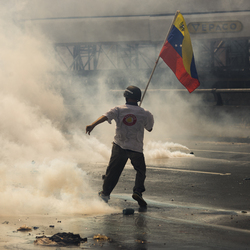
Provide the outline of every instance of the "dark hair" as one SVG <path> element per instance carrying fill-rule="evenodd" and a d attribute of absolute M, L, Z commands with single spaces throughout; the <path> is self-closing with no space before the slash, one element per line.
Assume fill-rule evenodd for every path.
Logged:
<path fill-rule="evenodd" d="M 133 99 L 137 101 L 140 101 L 141 99 L 141 91 L 138 87 L 134 86 L 130 85 L 132 86 L 128 86 L 125 90 L 124 93 L 124 97 L 126 98 Z"/>

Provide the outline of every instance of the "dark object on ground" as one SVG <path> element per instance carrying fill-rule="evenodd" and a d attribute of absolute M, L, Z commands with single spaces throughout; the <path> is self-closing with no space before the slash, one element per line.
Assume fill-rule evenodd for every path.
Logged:
<path fill-rule="evenodd" d="M 60 243 L 60 242 L 64 243 L 68 245 L 78 245 L 82 242 L 87 241 L 87 239 L 85 238 L 81 238 L 79 234 L 67 233 L 58 233 L 49 238 L 53 241 Z"/>
<path fill-rule="evenodd" d="M 21 226 L 21 227 L 16 230 L 18 231 L 31 231 L 32 229 L 32 228 L 25 225 Z"/>
<path fill-rule="evenodd" d="M 134 209 L 130 208 L 127 208 L 123 209 L 123 214 L 126 215 L 130 215 L 134 214 Z"/>
<path fill-rule="evenodd" d="M 36 237 L 37 239 L 35 242 L 35 244 L 40 245 L 54 245 L 63 246 L 76 245 L 80 245 L 81 242 L 83 242 L 87 241 L 87 238 L 81 238 L 79 234 L 68 233 L 62 232 L 64 233 L 58 233 L 50 237 L 43 236 L 41 237 Z"/>

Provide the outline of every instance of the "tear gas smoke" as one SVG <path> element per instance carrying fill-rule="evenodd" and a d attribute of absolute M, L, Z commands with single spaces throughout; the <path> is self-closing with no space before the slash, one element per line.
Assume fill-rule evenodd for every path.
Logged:
<path fill-rule="evenodd" d="M 0 42 L 0 53 L 1 63 L 0 76 L 1 80 L 0 105 L 0 115 L 1 119 L 0 130 L 1 159 L 0 166 L 1 175 L 0 194 L 1 201 L 0 210 L 1 215 L 9 214 L 36 213 L 79 213 L 83 214 L 94 213 L 108 213 L 114 210 L 93 197 L 93 190 L 89 179 L 84 171 L 77 166 L 77 162 L 87 162 L 92 159 L 103 160 L 107 158 L 108 148 L 94 138 L 85 136 L 82 131 L 75 132 L 70 142 L 62 131 L 67 117 L 63 99 L 60 93 L 60 87 L 61 81 L 55 71 L 59 69 L 54 57 L 53 49 L 42 36 L 35 37 L 23 32 L 13 24 L 6 14 L 4 19 L 0 20 L 0 29 L 1 33 Z"/>
<path fill-rule="evenodd" d="M 83 79 L 74 78 L 66 73 L 58 73 L 61 69 L 61 65 L 57 62 L 54 49 L 42 34 L 36 33 L 36 35 L 24 32 L 14 24 L 9 16 L 2 9 L 0 24 L 0 83 L 1 87 L 0 98 L 0 143 L 1 147 L 0 158 L 0 197 L 1 201 L 0 214 L 47 213 L 79 213 L 84 214 L 109 213 L 115 210 L 95 198 L 97 190 L 92 184 L 91 177 L 86 172 L 85 166 L 94 162 L 108 162 L 114 131 L 114 123 L 111 127 L 108 123 L 97 126 L 90 136 L 85 135 L 85 126 L 94 120 L 115 105 L 122 104 L 124 100 L 122 94 L 116 99 L 106 84 L 104 75 L 94 86 L 83 85 Z M 166 96 L 161 91 L 148 94 L 142 106 L 154 113 L 155 121 L 155 126 L 152 133 L 145 133 L 145 156 L 150 159 L 176 157 L 194 157 L 188 153 L 188 148 L 176 143 L 166 143 L 168 139 L 177 135 L 184 138 L 194 135 L 215 134 L 246 135 L 245 130 L 237 130 L 214 125 L 208 117 L 204 115 L 200 107 L 202 97 L 197 98 L 193 95 L 189 101 L 181 96 L 171 93 Z M 227 114 L 220 113 L 221 124 L 228 125 L 234 120 Z M 170 76 L 167 80 L 171 81 L 174 76 Z M 79 162 L 84 168 L 78 167 Z"/>
<path fill-rule="evenodd" d="M 185 157 L 193 157 L 195 156 L 191 154 L 187 154 L 189 153 L 189 149 L 187 147 L 177 143 L 165 142 L 166 143 L 150 141 L 146 144 L 145 149 L 145 154 L 148 159 L 155 159 L 166 158 Z"/>
<path fill-rule="evenodd" d="M 115 210 L 95 198 L 97 190 L 92 186 L 91 179 L 82 168 L 78 167 L 78 163 L 87 163 L 101 161 L 107 162 L 109 157 L 114 127 L 106 124 L 95 130 L 95 135 L 100 136 L 100 140 L 96 139 L 94 135 L 88 136 L 84 135 L 85 126 L 114 105 L 114 100 L 108 96 L 108 87 L 104 85 L 102 80 L 94 90 L 90 87 L 86 88 L 77 82 L 70 81 L 68 75 L 62 76 L 57 73 L 60 67 L 56 60 L 53 47 L 41 34 L 32 35 L 24 32 L 13 23 L 9 16 L 5 15 L 0 21 L 0 55 L 1 61 L 0 76 L 1 80 L 0 105 L 0 116 L 1 120 L 0 129 L 1 160 L 0 165 L 1 180 L 0 185 L 0 197 L 1 201 L 0 210 L 1 215 L 12 214 L 71 213 L 91 214 L 96 213 L 109 213 Z M 90 98 L 85 92 L 95 91 L 95 98 Z M 159 154 L 154 153 L 150 157 L 158 157 Z M 165 154 L 165 158 L 172 156 Z M 162 147 L 158 143 L 156 147 Z M 165 153 L 161 153 L 161 158 Z"/>

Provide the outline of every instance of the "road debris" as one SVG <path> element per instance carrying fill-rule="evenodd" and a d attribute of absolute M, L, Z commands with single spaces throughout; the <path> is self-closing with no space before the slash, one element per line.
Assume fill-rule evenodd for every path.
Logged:
<path fill-rule="evenodd" d="M 112 241 L 111 238 L 110 238 L 105 235 L 98 234 L 94 236 L 93 235 L 93 239 L 99 241 Z"/>
<path fill-rule="evenodd" d="M 136 242 L 142 244 L 146 244 L 148 242 L 146 240 L 142 240 L 139 239 L 135 240 Z"/>
<path fill-rule="evenodd" d="M 62 232 L 64 233 L 57 233 L 50 237 L 44 236 L 37 236 L 35 241 L 34 242 L 35 245 L 54 246 L 66 246 L 75 245 L 79 246 L 81 242 L 86 242 L 87 240 L 87 238 L 81 238 L 79 234 L 68 233 Z"/>
<path fill-rule="evenodd" d="M 21 226 L 21 227 L 16 230 L 18 231 L 31 231 L 32 229 L 32 228 L 25 225 Z"/>
<path fill-rule="evenodd" d="M 57 246 L 60 245 L 56 242 L 49 239 L 51 238 L 44 236 L 40 236 L 42 237 L 38 236 L 40 237 L 37 236 L 37 238 L 34 242 L 35 245 L 50 246 Z"/>

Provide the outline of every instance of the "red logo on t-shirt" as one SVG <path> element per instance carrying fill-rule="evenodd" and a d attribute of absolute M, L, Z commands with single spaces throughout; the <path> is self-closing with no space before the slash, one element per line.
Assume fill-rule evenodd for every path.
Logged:
<path fill-rule="evenodd" d="M 137 121 L 137 120 L 136 116 L 132 114 L 130 114 L 126 115 L 123 119 L 123 123 L 128 126 L 133 126 Z"/>

